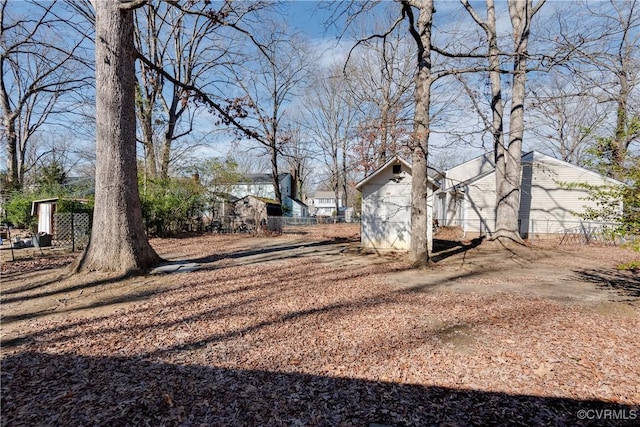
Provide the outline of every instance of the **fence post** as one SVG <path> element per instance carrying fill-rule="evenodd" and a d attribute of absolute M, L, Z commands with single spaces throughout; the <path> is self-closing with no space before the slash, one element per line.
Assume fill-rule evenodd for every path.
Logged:
<path fill-rule="evenodd" d="M 73 203 L 71 203 L 71 226 L 72 248 L 72 252 L 75 252 L 75 236 L 74 217 L 75 209 Z"/>
<path fill-rule="evenodd" d="M 586 229 L 583 222 L 581 222 L 580 225 L 585 239 L 585 243 L 588 245 L 590 243 L 589 234 Z"/>

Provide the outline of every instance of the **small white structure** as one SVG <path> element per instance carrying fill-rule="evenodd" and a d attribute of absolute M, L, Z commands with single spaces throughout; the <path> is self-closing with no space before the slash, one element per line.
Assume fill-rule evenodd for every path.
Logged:
<path fill-rule="evenodd" d="M 31 215 L 38 218 L 38 225 L 37 232 L 42 233 L 53 234 L 54 224 L 54 217 L 59 199 L 60 198 L 57 197 L 53 198 L 32 201 Z"/>
<path fill-rule="evenodd" d="M 411 204 L 412 166 L 402 158 L 396 156 L 356 185 L 356 189 L 362 192 L 361 242 L 363 247 L 378 250 L 409 250 L 411 240 Z M 428 224 L 431 224 L 433 212 L 433 191 L 438 188 L 438 184 L 429 177 L 428 182 L 428 204 L 427 208 Z M 432 231 L 430 226 L 427 231 Z"/>
<path fill-rule="evenodd" d="M 523 238 L 557 233 L 579 226 L 581 219 L 576 213 L 585 212 L 585 206 L 595 207 L 595 202 L 588 200 L 588 191 L 574 184 L 587 184 L 593 186 L 619 185 L 623 183 L 594 172 L 538 152 L 534 151 L 522 155 L 521 200 L 519 214 L 520 232 Z M 495 165 L 492 152 L 445 171 L 441 189 L 437 195 L 437 206 L 436 211 L 441 225 L 460 226 L 466 233 L 490 235 L 495 228 L 496 212 L 496 198 Z M 622 202 L 619 207 L 622 213 Z"/>

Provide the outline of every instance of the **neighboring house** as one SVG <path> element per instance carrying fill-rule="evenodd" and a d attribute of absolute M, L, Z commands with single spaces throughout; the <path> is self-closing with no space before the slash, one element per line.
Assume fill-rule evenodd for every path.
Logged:
<path fill-rule="evenodd" d="M 287 216 L 298 217 L 309 217 L 309 209 L 307 205 L 303 202 L 295 198 L 289 198 L 291 203 L 290 210 L 287 214 Z"/>
<path fill-rule="evenodd" d="M 240 182 L 229 186 L 229 193 L 238 198 L 242 198 L 248 195 L 270 199 L 275 199 L 275 190 L 273 184 L 273 179 L 271 174 L 245 174 Z M 291 197 L 293 189 L 292 176 L 288 173 L 283 173 L 278 175 L 282 197 Z"/>
<path fill-rule="evenodd" d="M 584 212 L 586 206 L 595 207 L 595 202 L 588 200 L 588 190 L 578 187 L 574 184 L 586 184 L 594 186 L 618 185 L 622 183 L 594 172 L 538 152 L 533 151 L 522 155 L 522 167 L 521 196 L 519 216 L 520 232 L 524 238 L 555 233 L 579 226 L 581 219 L 576 213 Z M 465 233 L 490 235 L 495 230 L 496 192 L 494 154 L 489 153 L 446 171 L 442 181 L 442 189 L 437 193 L 436 210 L 440 225 L 460 226 Z"/>
<path fill-rule="evenodd" d="M 235 197 L 239 199 L 249 195 L 267 199 L 274 200 L 276 196 L 273 184 L 273 179 L 271 174 L 248 174 L 244 176 L 243 180 L 235 184 L 228 186 L 228 192 Z M 282 197 L 281 202 L 285 209 L 285 214 L 289 216 L 308 216 L 308 209 L 306 204 L 296 198 L 295 189 L 295 185 L 291 173 L 281 173 L 279 177 L 280 190 Z"/>
<path fill-rule="evenodd" d="M 341 191 L 339 194 L 338 204 L 339 212 L 336 213 L 336 199 L 335 192 L 331 191 L 317 191 L 311 199 L 308 199 L 309 209 L 310 213 L 316 216 L 325 216 L 330 217 L 341 213 L 344 208 L 343 203 L 343 194 Z"/>
<path fill-rule="evenodd" d="M 409 250 L 411 240 L 411 203 L 412 169 L 410 164 L 402 158 L 396 156 L 356 185 L 356 189 L 362 192 L 361 241 L 363 247 L 378 250 Z M 430 225 L 433 217 L 433 193 L 440 186 L 429 176 L 428 181 L 428 203 L 427 210 L 428 222 Z M 429 235 L 433 229 L 427 226 Z"/>
<path fill-rule="evenodd" d="M 463 188 L 464 184 L 495 169 L 495 165 L 493 153 L 487 153 L 452 168 L 442 173 L 440 179 L 441 187 L 436 196 L 434 215 L 441 226 L 463 226 L 465 219 L 465 208 L 463 205 L 465 201 Z M 495 199 L 495 192 L 493 196 Z"/>

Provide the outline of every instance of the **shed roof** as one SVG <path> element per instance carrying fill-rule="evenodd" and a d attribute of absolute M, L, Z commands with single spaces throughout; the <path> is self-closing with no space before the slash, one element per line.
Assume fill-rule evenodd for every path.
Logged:
<path fill-rule="evenodd" d="M 365 178 L 356 184 L 355 188 L 360 191 L 364 185 L 365 185 L 384 170 L 393 164 L 401 164 L 405 166 L 411 173 L 412 169 L 412 165 L 404 159 L 396 155 Z M 432 177 L 428 176 L 428 183 L 434 188 L 439 188 L 439 185 Z"/>
<path fill-rule="evenodd" d="M 248 195 L 234 201 L 233 203 L 238 203 L 245 199 L 252 198 L 257 200 L 268 205 L 275 205 L 280 206 L 280 204 L 275 200 L 263 197 L 256 196 L 252 195 Z"/>
<path fill-rule="evenodd" d="M 32 201 L 31 216 L 35 216 L 38 211 L 37 207 L 41 204 L 46 203 L 55 203 L 61 200 L 72 200 L 84 204 L 88 203 L 88 199 L 81 198 L 53 197 L 54 198 L 49 198 L 36 200 Z"/>

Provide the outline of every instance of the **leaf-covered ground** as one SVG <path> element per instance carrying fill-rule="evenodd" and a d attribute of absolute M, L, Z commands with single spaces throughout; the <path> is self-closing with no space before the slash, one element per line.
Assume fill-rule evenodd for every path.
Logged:
<path fill-rule="evenodd" d="M 484 244 L 441 259 L 431 270 L 411 271 L 400 255 L 382 256 L 362 254 L 347 238 L 357 238 L 357 228 L 328 226 L 298 230 L 281 238 L 214 235 L 152 241 L 165 259 L 197 261 L 202 269 L 189 273 L 116 279 L 99 276 L 64 277 L 59 256 L 31 265 L 2 263 L 2 425 L 152 425 L 279 425 L 366 426 L 373 425 L 637 425 L 640 419 L 640 316 L 638 275 L 614 271 L 615 263 L 638 255 L 618 248 L 541 249 L 506 252 Z M 545 287 L 557 287 L 559 294 L 535 291 Z"/>

